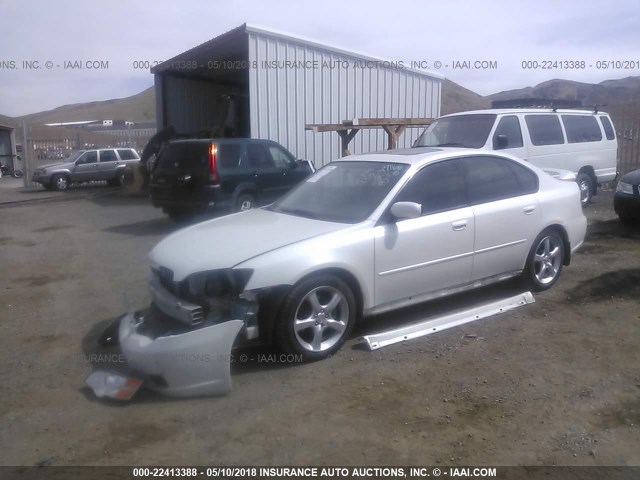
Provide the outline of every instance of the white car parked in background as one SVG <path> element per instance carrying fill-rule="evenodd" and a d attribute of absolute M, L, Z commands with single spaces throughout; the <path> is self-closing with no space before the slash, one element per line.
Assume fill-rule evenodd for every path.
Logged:
<path fill-rule="evenodd" d="M 277 343 L 282 349 L 311 360 L 323 358 L 339 349 L 360 318 L 488 284 L 522 274 L 534 290 L 550 289 L 583 241 L 586 227 L 576 183 L 557 180 L 535 167 L 511 155 L 465 149 L 417 148 L 345 157 L 324 167 L 273 205 L 211 220 L 176 232 L 157 245 L 150 254 L 152 269 L 150 284 L 155 314 L 128 314 L 120 323 L 120 343 L 133 369 L 152 377 L 156 388 L 175 395 L 213 393 L 229 369 L 213 372 L 209 366 L 186 384 L 185 375 L 175 373 L 175 354 L 208 352 L 211 347 L 229 351 L 239 332 L 242 339 L 260 338 Z"/>
<path fill-rule="evenodd" d="M 593 195 L 597 195 L 597 185 L 615 180 L 617 175 L 617 141 L 615 131 L 609 115 L 604 112 L 584 110 L 529 108 L 469 111 L 443 116 L 430 125 L 414 144 L 418 147 L 430 147 L 451 146 L 497 150 L 517 156 L 543 169 L 557 169 L 572 172 L 580 187 L 582 206 L 589 204 Z"/>

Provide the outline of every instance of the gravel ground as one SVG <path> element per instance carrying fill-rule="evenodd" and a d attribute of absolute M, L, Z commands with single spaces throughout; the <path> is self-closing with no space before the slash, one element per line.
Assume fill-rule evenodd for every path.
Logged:
<path fill-rule="evenodd" d="M 128 302 L 138 309 L 148 305 L 146 253 L 176 227 L 142 197 L 124 197 L 105 187 L 92 187 L 45 199 L 37 191 L 19 194 L 20 199 L 39 201 L 0 205 L 1 318 L 0 327 L 0 465 L 256 464 L 377 465 L 406 464 L 437 465 L 640 465 L 640 419 L 640 228 L 620 225 L 613 212 L 611 193 L 604 192 L 586 212 L 590 222 L 587 241 L 552 291 L 536 295 L 536 303 L 508 313 L 373 352 L 363 349 L 357 336 L 519 291 L 516 281 L 382 316 L 360 326 L 354 337 L 332 359 L 310 364 L 282 361 L 275 350 L 257 349 L 243 351 L 248 360 L 232 364 L 234 390 L 226 397 L 177 400 L 142 391 L 131 404 L 119 405 L 98 400 L 82 386 L 97 361 L 118 350 L 98 347 L 94 341 L 105 326 L 124 311 Z"/>

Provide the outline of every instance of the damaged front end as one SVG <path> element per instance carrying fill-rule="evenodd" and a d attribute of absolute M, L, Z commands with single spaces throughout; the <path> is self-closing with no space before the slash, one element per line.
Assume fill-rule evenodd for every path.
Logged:
<path fill-rule="evenodd" d="M 258 301 L 256 296 L 243 290 L 251 275 L 251 270 L 229 269 L 195 273 L 180 281 L 174 281 L 172 272 L 165 268 L 153 268 L 149 280 L 149 288 L 153 301 L 151 307 L 143 312 L 128 313 L 120 319 L 118 335 L 120 347 L 134 373 L 144 379 L 144 386 L 167 395 L 179 397 L 188 396 L 219 395 L 227 393 L 231 388 L 230 367 L 231 351 L 237 339 L 250 340 L 258 338 Z"/>

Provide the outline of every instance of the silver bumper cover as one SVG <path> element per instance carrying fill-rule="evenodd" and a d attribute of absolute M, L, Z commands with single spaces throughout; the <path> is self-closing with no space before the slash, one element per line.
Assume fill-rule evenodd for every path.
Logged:
<path fill-rule="evenodd" d="M 243 320 L 231 320 L 218 324 L 189 331 L 184 333 L 153 338 L 138 331 L 143 322 L 132 313 L 128 313 L 121 318 L 119 328 L 119 343 L 130 367 L 145 378 L 145 386 L 169 396 L 180 397 L 214 395 L 222 395 L 231 391 L 230 362 L 231 350 L 238 333 L 244 325 Z"/>

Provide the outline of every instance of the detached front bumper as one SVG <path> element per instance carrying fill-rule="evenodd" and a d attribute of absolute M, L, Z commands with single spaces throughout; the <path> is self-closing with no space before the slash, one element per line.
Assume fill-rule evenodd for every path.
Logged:
<path fill-rule="evenodd" d="M 241 320 L 231 320 L 221 323 L 179 333 L 169 333 L 161 335 L 151 334 L 144 330 L 144 317 L 138 313 L 129 313 L 121 318 L 119 328 L 119 342 L 123 353 L 131 369 L 143 377 L 148 388 L 170 396 L 178 397 L 216 395 L 223 395 L 231 390 L 230 366 L 231 350 L 238 334 L 245 323 Z"/>

